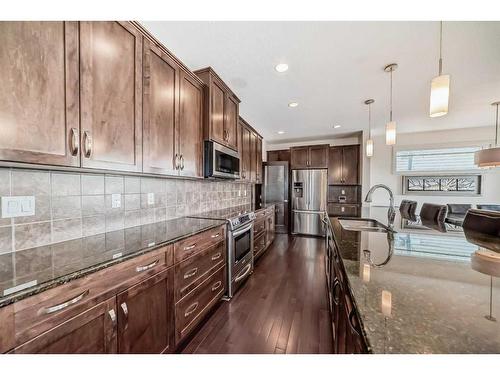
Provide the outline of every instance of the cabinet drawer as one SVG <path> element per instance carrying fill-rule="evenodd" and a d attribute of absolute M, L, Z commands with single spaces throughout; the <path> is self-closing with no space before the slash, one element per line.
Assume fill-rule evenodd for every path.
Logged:
<path fill-rule="evenodd" d="M 331 216 L 358 216 L 359 209 L 358 205 L 350 204 L 342 204 L 328 203 L 328 214 Z"/>
<path fill-rule="evenodd" d="M 177 344 L 189 334 L 192 330 L 203 318 L 212 306 L 223 296 L 225 288 L 225 265 L 214 273 L 195 289 L 179 302 L 176 304 L 175 311 L 176 317 L 175 321 L 176 329 L 176 342 Z"/>
<path fill-rule="evenodd" d="M 10 318 L 11 322 L 5 322 L 6 325 L 15 324 L 15 345 L 19 345 L 25 342 L 81 313 L 121 291 L 138 282 L 149 277 L 158 272 L 167 268 L 167 260 L 172 253 L 172 246 L 170 245 L 131 259 L 97 272 L 22 300 L 13 304 L 13 313 Z"/>
<path fill-rule="evenodd" d="M 253 227 L 254 238 L 258 236 L 264 232 L 266 228 L 265 219 L 261 219 L 254 222 L 254 229 Z"/>
<path fill-rule="evenodd" d="M 174 262 L 177 263 L 182 261 L 201 251 L 202 251 L 215 244 L 221 241 L 225 241 L 225 226 L 221 226 L 216 228 L 206 231 L 178 242 L 174 244 Z"/>
<path fill-rule="evenodd" d="M 255 212 L 256 217 L 256 221 L 258 221 L 260 219 L 265 217 L 267 212 L 266 213 L 266 209 L 260 209 Z"/>
<path fill-rule="evenodd" d="M 175 300 L 176 302 L 182 299 L 206 278 L 208 272 L 225 264 L 226 253 L 225 242 L 220 242 L 206 249 L 194 256 L 180 263 L 175 266 L 175 279 L 174 283 L 175 287 Z"/>
<path fill-rule="evenodd" d="M 360 190 L 359 186 L 328 186 L 328 202 L 334 203 L 355 204 L 360 203 Z"/>
<path fill-rule="evenodd" d="M 267 234 L 263 233 L 262 234 L 254 239 L 254 254 L 256 255 L 260 253 L 266 246 L 266 235 Z"/>

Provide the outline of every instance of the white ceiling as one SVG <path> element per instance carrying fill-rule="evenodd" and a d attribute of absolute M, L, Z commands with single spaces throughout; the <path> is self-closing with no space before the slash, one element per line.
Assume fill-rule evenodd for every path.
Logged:
<path fill-rule="evenodd" d="M 331 137 L 337 134 L 367 129 L 367 109 L 363 102 L 367 97 L 376 99 L 372 107 L 373 126 L 380 134 L 388 118 L 389 94 L 389 75 L 382 70 L 387 63 L 397 62 L 399 67 L 394 73 L 394 116 L 400 132 L 410 132 L 494 125 L 494 110 L 489 104 L 500 99 L 500 22 L 445 22 L 443 28 L 443 72 L 451 75 L 450 113 L 443 117 L 430 119 L 428 115 L 430 80 L 437 74 L 439 46 L 439 22 L 188 22 L 156 21 L 142 23 L 148 29 L 192 70 L 211 65 L 241 99 L 240 114 L 271 143 L 293 139 Z M 287 73 L 277 73 L 273 67 L 280 62 L 290 64 Z M 296 109 L 286 106 L 292 100 L 300 103 Z M 334 124 L 343 125 L 340 129 L 333 129 Z M 281 130 L 286 131 L 282 136 L 276 133 Z"/>

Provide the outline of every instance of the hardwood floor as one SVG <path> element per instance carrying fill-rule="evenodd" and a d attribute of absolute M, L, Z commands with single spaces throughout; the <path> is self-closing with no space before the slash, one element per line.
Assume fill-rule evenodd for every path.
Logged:
<path fill-rule="evenodd" d="M 301 353 L 333 353 L 330 319 L 327 301 L 326 280 L 324 266 L 324 240 L 320 239 L 277 234 L 274 243 L 257 262 L 252 276 L 230 302 L 222 302 L 213 314 L 184 348 L 182 353 Z"/>

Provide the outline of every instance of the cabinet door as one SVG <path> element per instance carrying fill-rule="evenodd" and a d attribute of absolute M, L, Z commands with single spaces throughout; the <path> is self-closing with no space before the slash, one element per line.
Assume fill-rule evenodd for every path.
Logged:
<path fill-rule="evenodd" d="M 40 335 L 13 350 L 12 353 L 27 353 L 34 354 L 38 353 L 51 354 L 95 354 L 116 353 L 116 314 L 115 297 L 99 304 Z"/>
<path fill-rule="evenodd" d="M 210 84 L 210 138 L 213 140 L 222 144 L 225 144 L 224 129 L 224 119 L 225 93 L 224 89 L 220 83 L 216 80 L 212 80 Z"/>
<path fill-rule="evenodd" d="M 174 305 L 173 298 L 173 291 L 172 274 L 171 269 L 161 272 L 117 295 L 118 319 L 118 347 L 119 353 L 146 353 L 153 354 L 165 352 L 172 348 L 173 318 L 172 310 Z"/>
<path fill-rule="evenodd" d="M 202 163 L 203 159 L 203 86 L 197 81 L 183 72 L 180 73 L 180 116 L 178 132 L 179 136 L 180 171 L 181 176 L 203 177 Z"/>
<path fill-rule="evenodd" d="M 342 149 L 343 154 L 342 157 L 342 178 L 343 184 L 349 184 L 353 185 L 358 184 L 359 158 L 359 145 L 353 145 L 351 146 L 344 146 Z"/>
<path fill-rule="evenodd" d="M 151 42 L 145 40 L 144 45 L 143 118 L 143 172 L 173 175 L 177 175 L 176 162 L 176 134 L 175 130 L 177 122 L 178 106 L 179 68 L 175 62 Z"/>
<path fill-rule="evenodd" d="M 80 22 L 80 92 L 82 143 L 82 166 L 86 167 L 138 172 L 142 171 L 142 37 L 130 23 L 104 21 L 106 22 Z"/>
<path fill-rule="evenodd" d="M 241 175 L 243 180 L 251 180 L 252 176 L 251 175 L 250 156 L 251 158 L 251 134 L 250 129 L 243 125 L 241 126 L 242 138 L 242 153 L 241 157 L 242 167 L 242 171 Z"/>
<path fill-rule="evenodd" d="M 250 152 L 249 156 L 250 162 L 250 179 L 248 179 L 252 182 L 255 182 L 257 178 L 257 159 L 256 155 L 257 151 L 257 135 L 252 131 L 250 131 Z"/>
<path fill-rule="evenodd" d="M 305 146 L 307 147 L 294 147 L 290 149 L 291 155 L 291 168 L 294 169 L 299 169 L 308 168 L 309 164 L 309 147 Z"/>
<path fill-rule="evenodd" d="M 79 166 L 80 160 L 78 152 L 79 142 L 78 67 L 78 22 L 0 22 L 0 160 L 70 166 Z"/>
<path fill-rule="evenodd" d="M 342 163 L 343 159 L 342 154 L 342 147 L 330 147 L 329 151 L 328 166 L 328 184 L 342 184 Z"/>
<path fill-rule="evenodd" d="M 328 168 L 328 153 L 329 145 L 319 145 L 317 146 L 309 146 L 309 168 Z"/>
<path fill-rule="evenodd" d="M 225 118 L 225 124 L 224 128 L 225 132 L 225 142 L 227 146 L 236 150 L 238 146 L 237 137 L 238 113 L 238 107 L 239 105 L 232 95 L 226 95 Z"/>
<path fill-rule="evenodd" d="M 263 139 L 258 136 L 257 135 L 256 142 L 256 182 L 258 183 L 262 183 L 262 140 Z"/>

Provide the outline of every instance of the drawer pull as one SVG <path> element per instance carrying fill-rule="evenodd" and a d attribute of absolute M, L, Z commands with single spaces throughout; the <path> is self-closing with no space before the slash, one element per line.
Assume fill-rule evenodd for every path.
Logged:
<path fill-rule="evenodd" d="M 247 276 L 251 269 L 251 263 L 250 263 L 245 267 L 245 271 L 237 277 L 235 278 L 235 282 L 238 282 Z"/>
<path fill-rule="evenodd" d="M 190 270 L 184 274 L 184 279 L 187 279 L 193 276 L 197 273 L 198 269 L 199 268 L 194 268 Z"/>
<path fill-rule="evenodd" d="M 216 233 L 218 234 L 211 235 L 211 239 L 212 237 L 214 239 L 219 237 L 220 235 L 220 233 Z"/>
<path fill-rule="evenodd" d="M 187 317 L 196 311 L 198 307 L 199 303 L 197 302 L 195 302 L 187 308 L 184 314 L 185 317 Z"/>
<path fill-rule="evenodd" d="M 212 262 L 213 261 L 217 260 L 221 258 L 222 254 L 220 252 L 216 254 L 214 254 L 211 258 Z"/>
<path fill-rule="evenodd" d="M 116 327 L 116 321 L 117 323 L 116 314 L 114 310 L 115 309 L 112 309 L 108 311 L 108 313 L 113 324 L 113 327 Z"/>
<path fill-rule="evenodd" d="M 211 289 L 212 293 L 213 292 L 220 288 L 222 284 L 222 282 L 220 281 L 216 281 L 218 282 L 214 283 Z"/>
<path fill-rule="evenodd" d="M 136 268 L 136 272 L 141 272 L 145 271 L 154 267 L 159 263 L 159 259 L 157 259 L 157 260 L 147 265 L 141 266 L 137 266 Z"/>
<path fill-rule="evenodd" d="M 188 246 L 184 247 L 184 250 L 187 251 L 195 248 L 196 246 L 196 244 L 195 244 Z"/>
<path fill-rule="evenodd" d="M 50 314 L 64 309 L 80 301 L 84 298 L 89 294 L 89 289 L 86 290 L 80 294 L 64 302 L 63 303 L 48 307 L 41 308 L 39 311 L 39 315 L 44 314 Z"/>

